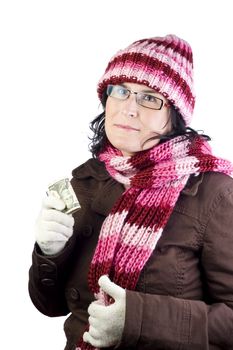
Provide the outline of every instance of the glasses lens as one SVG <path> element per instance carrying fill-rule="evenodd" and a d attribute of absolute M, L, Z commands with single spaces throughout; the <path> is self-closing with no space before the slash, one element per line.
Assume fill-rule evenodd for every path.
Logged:
<path fill-rule="evenodd" d="M 112 85 L 108 85 L 107 88 L 106 92 L 108 96 L 111 96 L 112 91 L 114 86 Z"/>
<path fill-rule="evenodd" d="M 138 99 L 138 103 L 143 106 L 149 108 L 157 110 L 159 110 L 162 108 L 163 104 L 163 100 L 151 94 L 142 93 L 138 93 L 137 95 Z"/>
<path fill-rule="evenodd" d="M 108 85 L 107 90 L 107 95 L 115 98 L 123 100 L 128 98 L 130 92 L 129 91 L 129 90 L 119 85 Z"/>

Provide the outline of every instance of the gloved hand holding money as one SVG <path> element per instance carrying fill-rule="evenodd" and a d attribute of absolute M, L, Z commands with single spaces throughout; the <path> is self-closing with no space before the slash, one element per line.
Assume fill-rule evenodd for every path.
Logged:
<path fill-rule="evenodd" d="M 66 243 L 73 233 L 74 218 L 70 214 L 79 209 L 80 209 L 80 205 L 68 179 L 63 179 L 49 186 L 47 193 L 48 196 L 44 199 L 40 213 L 36 223 L 36 240 L 43 253 L 47 255 L 53 255 L 59 253 L 64 247 Z"/>

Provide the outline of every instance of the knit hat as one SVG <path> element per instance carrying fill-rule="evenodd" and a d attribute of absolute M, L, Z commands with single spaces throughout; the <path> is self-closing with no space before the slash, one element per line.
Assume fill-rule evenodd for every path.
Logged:
<path fill-rule="evenodd" d="M 189 44 L 182 39 L 174 35 L 168 35 L 164 37 L 157 37 L 139 40 L 135 42 L 126 48 L 117 52 L 109 62 L 104 74 L 100 80 L 97 89 L 100 100 L 102 100 L 103 93 L 106 89 L 108 84 L 118 84 L 126 82 L 142 84 L 147 86 L 155 90 L 160 93 L 165 97 L 178 109 L 184 120 L 186 125 L 190 124 L 193 112 L 195 102 L 195 98 L 193 84 L 193 65 L 192 50 Z"/>

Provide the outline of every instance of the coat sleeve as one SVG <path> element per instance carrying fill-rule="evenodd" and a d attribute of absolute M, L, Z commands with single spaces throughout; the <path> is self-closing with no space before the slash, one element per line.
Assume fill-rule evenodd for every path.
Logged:
<path fill-rule="evenodd" d="M 65 293 L 65 289 L 67 270 L 69 268 L 71 253 L 70 255 L 71 248 L 69 243 L 61 253 L 53 256 L 46 256 L 42 254 L 38 245 L 36 243 L 34 249 L 32 256 L 32 264 L 29 273 L 29 294 L 33 303 L 38 310 L 44 314 L 51 317 L 68 315 L 69 311 L 66 302 Z"/>
<path fill-rule="evenodd" d="M 130 347 L 142 349 L 188 349 L 192 350 L 199 349 L 205 350 L 216 349 L 233 349 L 233 194 L 232 188 L 227 190 L 224 194 L 219 194 L 211 208 L 205 230 L 203 248 L 200 263 L 204 272 L 204 288 L 208 297 L 211 302 L 207 304 L 203 301 L 190 300 L 186 300 L 170 296 L 146 294 L 139 292 L 131 291 L 127 291 L 126 296 L 126 318 L 124 331 L 121 345 L 124 347 Z"/>

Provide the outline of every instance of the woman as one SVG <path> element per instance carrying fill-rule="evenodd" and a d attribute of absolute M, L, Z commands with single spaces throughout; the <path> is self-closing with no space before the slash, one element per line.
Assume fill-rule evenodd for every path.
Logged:
<path fill-rule="evenodd" d="M 102 348 L 137 349 L 233 349 L 233 229 L 233 168 L 231 163 L 213 156 L 206 137 L 189 128 L 193 112 L 195 100 L 192 75 L 193 71 L 192 51 L 188 43 L 174 35 L 167 36 L 140 40 L 120 51 L 111 59 L 98 85 L 98 93 L 105 111 L 90 124 L 94 134 L 91 145 L 93 157 L 73 171 L 72 185 L 81 204 L 81 210 L 71 216 L 63 213 L 65 204 L 60 200 L 49 195 L 44 202 L 37 223 L 36 245 L 33 254 L 33 263 L 30 271 L 29 290 L 32 301 L 41 312 L 49 316 L 69 315 L 64 326 L 67 338 L 66 350 Z"/>

